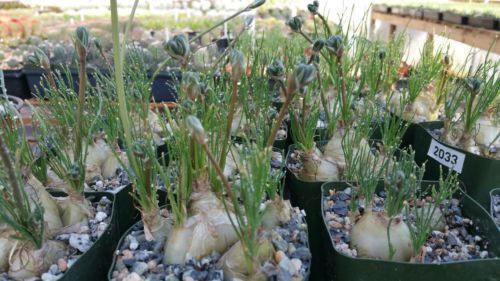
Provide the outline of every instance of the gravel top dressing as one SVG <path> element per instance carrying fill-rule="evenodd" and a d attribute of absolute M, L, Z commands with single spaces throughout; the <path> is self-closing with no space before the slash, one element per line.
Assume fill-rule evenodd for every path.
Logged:
<path fill-rule="evenodd" d="M 442 263 L 458 261 L 493 258 L 493 254 L 488 250 L 489 242 L 482 236 L 476 234 L 479 230 L 471 219 L 463 216 L 460 202 L 456 199 L 452 199 L 447 209 L 441 209 L 445 217 L 445 225 L 443 231 L 434 230 L 427 239 L 424 245 L 425 248 L 424 263 Z M 350 245 L 351 238 L 350 232 L 355 222 L 359 215 L 353 220 L 353 216 L 349 208 L 351 201 L 351 188 L 341 191 L 330 190 L 330 195 L 323 201 L 327 226 L 336 250 L 351 257 L 358 257 L 357 250 Z M 380 192 L 374 199 L 373 212 L 382 212 L 385 196 L 385 192 Z M 357 201 L 358 210 L 362 213 L 364 212 L 364 202 Z M 403 216 L 403 220 L 407 223 L 412 223 L 412 217 Z"/>
<path fill-rule="evenodd" d="M 119 247 L 112 280 L 167 280 L 171 281 L 180 280 L 186 281 L 197 280 L 224 280 L 224 273 L 221 267 L 217 264 L 223 253 L 214 253 L 199 260 L 192 259 L 187 261 L 185 265 L 163 263 L 165 240 L 159 241 L 146 241 L 142 222 L 138 222 L 131 229 Z M 295 208 L 291 220 L 284 226 L 275 228 L 269 234 L 276 252 L 274 262 L 267 262 L 262 265 L 262 271 L 267 275 L 269 280 L 303 280 L 307 273 L 310 266 L 311 256 L 308 246 L 307 227 L 303 222 L 304 214 Z"/>

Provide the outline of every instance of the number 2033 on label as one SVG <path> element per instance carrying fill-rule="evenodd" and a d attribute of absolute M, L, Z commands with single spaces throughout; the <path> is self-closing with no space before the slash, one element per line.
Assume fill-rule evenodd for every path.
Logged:
<path fill-rule="evenodd" d="M 465 158 L 465 154 L 450 148 L 440 143 L 433 139 L 431 142 L 427 155 L 435 160 L 441 164 L 456 171 L 461 174 Z"/>

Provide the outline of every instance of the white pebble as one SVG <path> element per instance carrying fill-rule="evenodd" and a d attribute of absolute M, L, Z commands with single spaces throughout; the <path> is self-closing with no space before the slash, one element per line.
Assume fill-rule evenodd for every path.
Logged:
<path fill-rule="evenodd" d="M 87 251 L 92 245 L 92 244 L 90 240 L 90 236 L 87 234 L 71 234 L 69 241 L 70 246 L 74 248 L 79 250 L 82 253 Z"/>
<path fill-rule="evenodd" d="M 483 258 L 483 259 L 488 257 L 488 252 L 487 251 L 483 251 L 480 253 L 480 257 Z"/>
<path fill-rule="evenodd" d="M 130 241 L 130 247 L 129 245 L 130 250 L 136 250 L 138 248 L 139 244 L 135 237 L 131 236 Z"/>
<path fill-rule="evenodd" d="M 44 273 L 41 275 L 41 279 L 44 281 L 54 281 L 58 279 L 59 277 L 54 275 L 50 273 Z"/>
<path fill-rule="evenodd" d="M 109 216 L 104 212 L 97 212 L 96 217 L 95 215 L 95 219 L 99 222 L 101 222 Z"/>
<path fill-rule="evenodd" d="M 103 181 L 97 181 L 95 184 L 97 188 L 103 188 L 104 186 L 104 185 Z"/>

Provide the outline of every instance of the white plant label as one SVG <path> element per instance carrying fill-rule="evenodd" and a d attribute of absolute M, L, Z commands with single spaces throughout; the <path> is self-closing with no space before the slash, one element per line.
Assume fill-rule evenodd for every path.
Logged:
<path fill-rule="evenodd" d="M 435 160 L 441 164 L 456 171 L 456 172 L 460 173 L 462 172 L 463 166 L 465 159 L 465 154 L 458 151 L 450 148 L 436 141 L 436 140 L 432 139 L 427 155 Z"/>

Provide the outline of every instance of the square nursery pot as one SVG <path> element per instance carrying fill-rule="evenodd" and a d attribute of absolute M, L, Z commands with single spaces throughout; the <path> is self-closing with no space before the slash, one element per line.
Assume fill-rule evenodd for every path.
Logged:
<path fill-rule="evenodd" d="M 324 254 L 321 235 L 324 233 L 324 225 L 321 220 L 321 187 L 324 182 L 317 182 L 303 181 L 292 171 L 288 167 L 288 162 L 290 158 L 290 154 L 295 150 L 295 145 L 290 145 L 286 159 L 285 190 L 289 195 L 292 206 L 297 207 L 305 211 L 307 224 L 308 227 L 309 243 L 312 256 L 310 280 L 326 280 L 325 271 Z M 317 146 L 322 146 L 326 144 L 326 142 L 320 142 Z"/>
<path fill-rule="evenodd" d="M 500 188 L 496 188 L 490 191 L 490 213 L 492 217 L 500 231 Z"/>
<path fill-rule="evenodd" d="M 416 127 L 414 135 L 413 147 L 415 151 L 415 161 L 420 165 L 425 162 L 426 168 L 425 179 L 430 180 L 439 180 L 440 167 L 442 167 L 443 171 L 447 171 L 452 165 L 448 163 L 448 167 L 440 164 L 436 159 L 438 159 L 442 162 L 448 158 L 446 152 L 451 153 L 451 157 L 460 159 L 462 156 L 464 159 L 461 171 L 457 171 L 459 174 L 459 178 L 465 185 L 467 194 L 482 205 L 487 210 L 490 206 L 490 191 L 494 188 L 498 187 L 500 183 L 500 160 L 492 159 L 471 153 L 459 148 L 449 145 L 434 138 L 429 132 L 433 130 L 443 128 L 443 122 L 425 122 Z M 445 156 L 440 158 L 440 154 Z M 443 154 L 440 152 L 446 150 Z"/>
<path fill-rule="evenodd" d="M 483 15 L 478 15 L 476 16 L 472 15 L 468 17 L 468 23 L 470 26 L 488 29 L 499 30 L 499 19 L 494 17 L 495 16 Z"/>
<path fill-rule="evenodd" d="M 180 83 L 182 77 L 181 72 L 169 71 L 167 72 L 162 72 L 157 75 L 153 82 L 152 87 L 152 96 L 155 102 L 175 102 L 177 99 L 177 88 Z"/>
<path fill-rule="evenodd" d="M 376 4 L 372 6 L 372 10 L 376 12 L 387 13 L 391 13 L 392 8 L 384 4 Z"/>
<path fill-rule="evenodd" d="M 89 250 L 82 254 L 68 270 L 57 280 L 64 281 L 75 281 L 98 280 L 104 280 L 106 277 L 106 273 L 111 263 L 111 259 L 118 240 L 120 236 L 120 224 L 121 224 L 119 212 L 119 198 L 118 194 L 114 194 L 107 192 L 86 192 L 85 197 L 92 202 L 98 201 L 103 197 L 107 197 L 112 203 L 111 219 L 108 226 L 104 232 L 94 243 Z M 50 193 L 56 197 L 62 197 L 67 196 L 63 192 L 51 191 Z M 124 228 L 126 225 L 122 225 Z"/>
<path fill-rule="evenodd" d="M 98 279 L 101 280 L 113 280 L 113 274 L 117 260 L 119 252 L 126 238 L 137 226 L 140 222 L 140 215 L 136 217 L 135 223 L 128 228 L 128 229 L 121 233 L 121 236 L 116 244 L 113 254 L 112 260 L 109 268 L 107 274 L 107 279 Z M 158 201 L 158 205 L 162 208 L 168 208 L 167 193 L 164 189 L 157 190 Z M 307 271 L 303 281 L 309 281 L 307 280 L 315 281 L 320 279 L 310 279 L 311 271 L 311 265 Z M 310 239 L 307 244 L 310 250 Z"/>
<path fill-rule="evenodd" d="M 44 72 L 42 69 L 34 68 L 26 68 L 22 70 L 24 74 L 25 74 L 29 89 L 32 95 L 44 97 L 45 93 L 45 88 L 49 88 L 49 85 Z M 68 86 L 72 86 L 73 91 L 76 93 L 78 92 L 79 82 L 79 76 L 77 71 L 71 70 L 69 75 L 64 72 L 60 74 L 60 79 L 61 77 L 64 84 Z M 88 85 L 95 86 L 96 84 L 96 75 L 95 71 L 87 70 L 87 81 Z M 58 76 L 58 74 L 55 75 Z"/>
<path fill-rule="evenodd" d="M 455 12 L 449 11 L 444 11 L 442 20 L 446 22 L 447 22 L 459 25 L 467 25 L 468 23 L 468 17 L 464 15 Z"/>
<path fill-rule="evenodd" d="M 500 276 L 500 234 L 494 223 L 488 214 L 486 210 L 470 197 L 460 190 L 454 197 L 461 201 L 462 210 L 465 216 L 470 217 L 479 228 L 481 232 L 490 242 L 488 249 L 494 253 L 497 258 L 492 258 L 477 260 L 463 261 L 459 261 L 437 264 L 428 264 L 404 262 L 396 262 L 348 256 L 335 250 L 330 235 L 329 231 L 325 233 L 328 238 L 324 240 L 325 244 L 323 254 L 326 258 L 326 270 L 328 270 L 330 280 L 359 280 L 382 281 L 392 280 L 407 281 L 436 280 L 453 280 L 476 281 L 499 280 Z M 342 190 L 350 186 L 345 182 L 333 182 L 322 185 L 322 199 L 329 195 L 329 189 Z M 327 228 L 323 210 L 322 210 L 323 221 L 325 232 Z M 424 185 L 432 184 L 432 182 L 423 182 Z M 323 209 L 323 205 L 321 202 L 321 208 Z"/>
<path fill-rule="evenodd" d="M 7 91 L 7 95 L 14 96 L 23 99 L 28 99 L 32 97 L 30 92 L 26 78 L 22 70 L 3 70 L 5 86 Z"/>
<path fill-rule="evenodd" d="M 432 9 L 425 8 L 422 12 L 423 18 L 424 19 L 426 20 L 439 21 L 443 20 L 443 13 L 440 11 Z"/>

